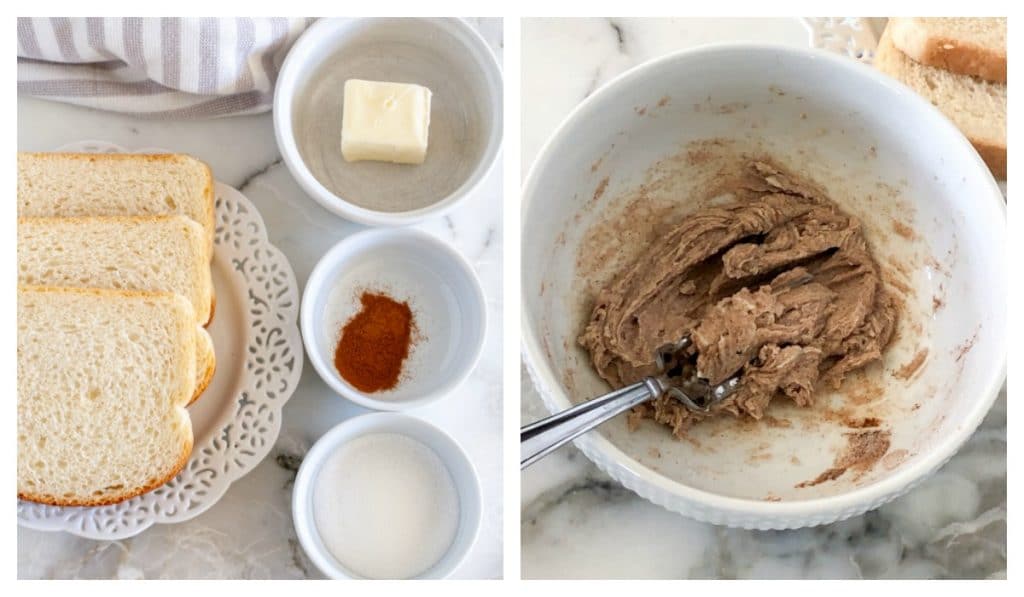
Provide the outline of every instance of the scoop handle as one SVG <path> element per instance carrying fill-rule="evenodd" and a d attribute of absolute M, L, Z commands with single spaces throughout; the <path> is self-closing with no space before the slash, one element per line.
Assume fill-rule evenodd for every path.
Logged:
<path fill-rule="evenodd" d="M 656 397 L 664 392 L 664 386 L 657 378 L 649 377 L 641 381 L 572 407 L 561 412 L 521 428 L 521 470 L 525 468 L 569 441 L 633 407 Z"/>

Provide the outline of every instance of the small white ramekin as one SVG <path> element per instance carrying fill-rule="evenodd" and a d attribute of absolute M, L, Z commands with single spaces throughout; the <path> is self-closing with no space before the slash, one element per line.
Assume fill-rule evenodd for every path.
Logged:
<path fill-rule="evenodd" d="M 306 553 L 321 572 L 333 579 L 361 578 L 349 571 L 326 549 L 315 523 L 313 496 L 317 478 L 325 462 L 343 445 L 360 436 L 376 433 L 390 433 L 402 435 L 418 441 L 434 450 L 448 469 L 458 493 L 460 504 L 459 527 L 453 542 L 444 556 L 416 579 L 441 579 L 450 576 L 465 558 L 476 540 L 482 521 L 482 498 L 478 477 L 472 464 L 459 445 L 443 431 L 419 419 L 396 413 L 373 413 L 352 418 L 337 425 L 320 438 L 305 456 L 294 483 L 292 498 L 293 521 L 299 541 Z"/>
<path fill-rule="evenodd" d="M 407 228 L 386 228 L 359 232 L 340 241 L 319 260 L 307 280 L 300 311 L 300 326 L 306 353 L 318 374 L 335 392 L 360 405 L 374 410 L 395 411 L 419 407 L 438 400 L 454 391 L 472 372 L 482 352 L 486 331 L 486 300 L 480 283 L 470 263 L 448 244 L 424 232 Z M 409 359 L 403 364 L 403 377 L 395 389 L 371 394 L 360 391 L 341 377 L 334 365 L 333 357 L 339 331 L 330 325 L 331 292 L 340 292 L 354 313 L 361 290 L 392 292 L 396 299 L 412 295 L 410 303 L 418 331 Z"/>
<path fill-rule="evenodd" d="M 283 63 L 275 88 L 273 115 L 276 140 L 283 159 L 293 176 L 306 193 L 328 210 L 351 221 L 371 226 L 405 226 L 445 213 L 473 193 L 486 177 L 497 160 L 503 135 L 502 108 L 503 87 L 501 70 L 491 50 L 480 34 L 464 20 L 457 18 L 390 19 L 386 18 L 337 18 L 322 19 L 309 28 L 292 47 Z M 453 192 L 422 208 L 399 212 L 377 211 L 360 206 L 333 193 L 316 178 L 304 161 L 299 149 L 293 124 L 294 106 L 305 85 L 321 66 L 353 39 L 361 40 L 378 35 L 384 38 L 400 34 L 395 31 L 412 27 L 425 29 L 427 34 L 419 38 L 429 40 L 440 51 L 445 48 L 458 47 L 475 67 L 474 74 L 487 91 L 488 105 L 484 107 L 484 147 L 470 173 Z"/>

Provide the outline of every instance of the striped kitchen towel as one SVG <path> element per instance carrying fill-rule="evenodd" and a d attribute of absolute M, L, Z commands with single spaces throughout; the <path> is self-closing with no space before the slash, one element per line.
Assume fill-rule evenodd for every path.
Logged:
<path fill-rule="evenodd" d="M 289 48 L 313 19 L 305 18 L 18 18 L 18 89 L 20 94 L 152 118 L 203 118 L 263 112 L 270 109 L 276 75 Z"/>

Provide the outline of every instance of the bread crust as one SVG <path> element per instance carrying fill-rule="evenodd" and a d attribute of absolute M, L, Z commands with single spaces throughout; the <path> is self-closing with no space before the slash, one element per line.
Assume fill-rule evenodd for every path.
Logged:
<path fill-rule="evenodd" d="M 18 290 L 39 291 L 70 294 L 81 294 L 101 296 L 124 296 L 138 298 L 166 298 L 192 309 L 191 304 L 182 296 L 176 293 L 167 291 L 147 291 L 127 289 L 116 289 L 81 287 L 69 287 L 25 284 L 18 284 Z"/>
<path fill-rule="evenodd" d="M 193 396 L 187 406 L 190 406 L 198 400 L 208 387 L 216 371 L 216 360 L 212 359 L 206 367 L 204 377 L 199 382 L 193 395 Z"/>
<path fill-rule="evenodd" d="M 190 156 L 188 156 L 202 166 L 205 171 L 205 184 L 203 193 L 205 198 L 206 214 L 206 220 L 203 224 L 207 231 L 207 246 L 209 259 L 212 264 L 214 249 L 215 221 L 215 207 L 214 180 L 212 170 L 208 164 Z"/>
<path fill-rule="evenodd" d="M 107 497 L 98 497 L 93 499 L 59 498 L 52 496 L 18 491 L 18 499 L 52 506 L 69 507 L 97 507 L 117 504 L 152 491 L 164 485 L 174 479 L 189 462 L 194 443 L 190 425 L 190 432 L 183 446 L 182 454 L 169 472 L 164 476 L 159 478 L 152 484 L 131 490 L 123 494 Z"/>
<path fill-rule="evenodd" d="M 994 176 L 998 180 L 1006 180 L 1007 176 L 1007 151 L 1006 147 L 988 142 L 984 140 L 969 139 Z"/>
<path fill-rule="evenodd" d="M 215 288 L 212 287 L 212 280 L 211 282 L 211 303 L 209 311 L 209 315 L 207 321 L 203 325 L 204 328 L 208 328 L 212 323 L 216 309 L 216 303 L 217 305 L 216 297 Z"/>
<path fill-rule="evenodd" d="M 168 214 L 164 215 L 91 215 L 69 216 L 18 216 L 18 224 L 29 222 L 48 223 L 74 222 L 79 223 L 101 223 L 106 222 L 129 223 L 162 223 L 182 219 L 191 222 L 190 218 L 181 214 Z"/>
<path fill-rule="evenodd" d="M 138 160 L 152 162 L 159 162 L 178 161 L 183 158 L 200 161 L 190 155 L 182 153 L 102 153 L 80 152 L 39 152 L 19 151 L 19 155 L 50 159 L 57 156 L 94 161 L 98 159 L 107 160 Z"/>
<path fill-rule="evenodd" d="M 203 375 L 198 381 L 192 397 L 187 405 L 190 406 L 197 401 L 207 388 L 212 380 L 216 370 L 216 358 L 215 347 L 213 344 L 212 338 L 204 329 L 200 329 L 197 333 L 201 335 L 206 335 L 211 346 L 210 358 L 204 364 Z"/>
<path fill-rule="evenodd" d="M 893 44 L 906 55 L 917 62 L 959 74 L 975 76 L 991 81 L 1001 83 L 1007 83 L 1007 60 L 1005 48 L 1001 50 L 984 47 L 967 41 L 941 36 L 934 36 L 915 24 L 913 18 L 892 17 L 889 22 L 889 27 Z"/>

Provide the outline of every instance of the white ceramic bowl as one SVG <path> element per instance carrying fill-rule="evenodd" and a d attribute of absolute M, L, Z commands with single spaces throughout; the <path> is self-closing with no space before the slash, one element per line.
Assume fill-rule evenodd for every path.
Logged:
<path fill-rule="evenodd" d="M 902 263 L 906 306 L 893 347 L 858 383 L 877 391 L 851 396 L 856 387 L 818 398 L 821 408 L 845 404 L 857 413 L 878 415 L 892 436 L 887 454 L 872 469 L 808 487 L 796 488 L 831 467 L 846 443 L 849 424 L 824 420 L 814 410 L 783 406 L 771 413 L 791 423 L 789 428 L 740 422 L 728 417 L 694 427 L 691 442 L 672 440 L 667 430 L 648 421 L 631 434 L 622 420 L 614 420 L 577 440 L 576 445 L 601 468 L 625 486 L 657 504 L 704 521 L 747 528 L 780 529 L 827 523 L 859 514 L 901 495 L 947 461 L 980 423 L 1005 379 L 1006 309 L 1005 204 L 998 187 L 972 147 L 943 115 L 907 88 L 864 65 L 824 52 L 746 44 L 711 46 L 670 55 L 631 70 L 583 101 L 551 138 L 535 162 L 524 186 L 522 230 L 523 346 L 526 365 L 548 408 L 555 411 L 608 390 L 575 340 L 588 316 L 594 288 L 586 286 L 590 276 L 610 276 L 617 256 L 613 249 L 595 269 L 582 270 L 577 260 L 581 245 L 596 253 L 630 240 L 614 233 L 616 220 L 651 217 L 645 208 L 656 203 L 679 219 L 691 206 L 687 200 L 715 184 L 715 151 L 765 153 L 820 182 L 843 207 L 860 218 L 881 264 Z M 930 352 L 921 373 L 907 382 L 892 374 L 923 348 Z M 643 183 L 646 199 L 625 207 Z M 899 223 L 910 225 L 915 233 L 901 235 Z M 695 146 L 702 138 L 723 140 Z"/>
<path fill-rule="evenodd" d="M 395 413 L 373 413 L 352 418 L 337 425 L 320 438 L 305 456 L 296 477 L 292 497 L 293 522 L 301 545 L 314 564 L 327 576 L 334 579 L 359 578 L 344 567 L 326 548 L 320 536 L 315 522 L 313 496 L 318 475 L 327 459 L 345 443 L 363 435 L 377 433 L 394 433 L 414 439 L 434 450 L 448 469 L 458 492 L 459 502 L 459 526 L 454 539 L 446 554 L 433 566 L 417 578 L 422 579 L 439 579 L 449 577 L 464 559 L 475 541 L 481 524 L 482 510 L 482 498 L 477 475 L 469 459 L 457 443 L 443 431 L 419 419 Z"/>
<path fill-rule="evenodd" d="M 500 69 L 488 45 L 468 23 L 456 18 L 343 18 L 319 20 L 302 35 L 287 55 L 276 84 L 273 115 L 277 143 L 287 167 L 303 189 L 326 209 L 351 221 L 374 226 L 403 226 L 446 212 L 470 194 L 482 182 L 497 159 L 502 137 L 502 79 Z M 417 166 L 371 162 L 346 163 L 339 152 L 344 81 L 350 78 L 415 83 L 427 86 L 433 93 L 428 152 L 425 163 Z"/>
<path fill-rule="evenodd" d="M 300 310 L 300 326 L 307 355 L 321 378 L 337 393 L 365 407 L 377 410 L 405 410 L 433 402 L 452 392 L 473 371 L 482 351 L 486 327 L 486 302 L 478 278 L 467 260 L 446 243 L 426 233 L 411 228 L 368 230 L 354 234 L 337 243 L 318 261 L 307 281 Z M 364 291 L 383 291 L 394 299 L 408 302 L 412 310 L 416 329 L 410 355 L 403 364 L 402 378 L 395 388 L 370 394 L 358 390 L 341 377 L 334 366 L 333 358 L 342 327 L 360 308 L 359 296 Z"/>

